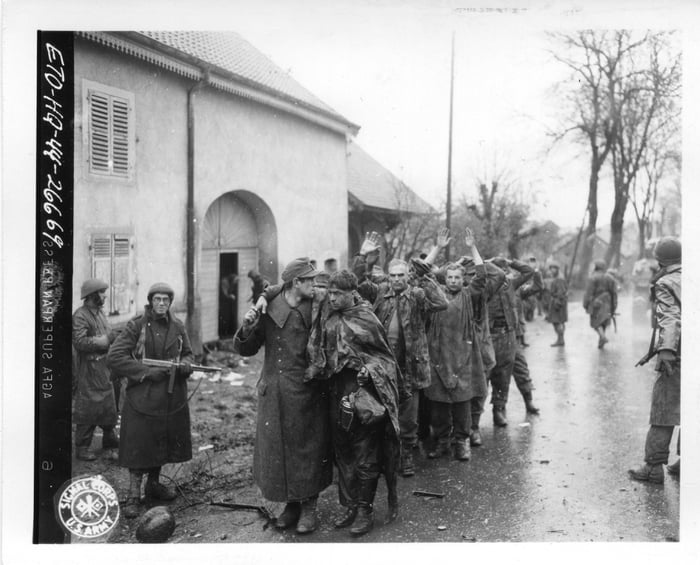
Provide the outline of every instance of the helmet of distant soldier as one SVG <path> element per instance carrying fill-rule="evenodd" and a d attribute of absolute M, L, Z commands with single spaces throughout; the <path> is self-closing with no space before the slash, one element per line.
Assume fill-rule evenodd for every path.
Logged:
<path fill-rule="evenodd" d="M 174 291 L 170 285 L 163 282 L 153 284 L 148 290 L 147 299 L 150 304 L 152 298 L 154 294 L 165 294 L 169 296 L 171 303 L 174 298 Z"/>
<path fill-rule="evenodd" d="M 157 506 L 150 509 L 143 514 L 140 519 L 136 531 L 136 537 L 139 542 L 144 543 L 162 543 L 168 540 L 174 530 L 176 525 L 174 517 L 168 508 L 164 506 Z"/>
<path fill-rule="evenodd" d="M 92 278 L 85 281 L 81 286 L 81 299 L 84 299 L 93 293 L 108 289 L 108 284 L 104 281 L 100 279 L 96 278 Z"/>
<path fill-rule="evenodd" d="M 654 250 L 654 255 L 659 264 L 664 265 L 669 265 L 681 262 L 681 243 L 678 238 L 671 236 L 666 236 L 659 239 Z"/>

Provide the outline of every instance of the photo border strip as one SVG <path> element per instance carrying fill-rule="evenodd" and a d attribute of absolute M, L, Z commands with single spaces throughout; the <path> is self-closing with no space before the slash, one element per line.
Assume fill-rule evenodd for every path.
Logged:
<path fill-rule="evenodd" d="M 56 518 L 54 499 L 62 484 L 71 478 L 72 320 L 71 316 L 73 239 L 73 182 L 74 124 L 73 33 L 65 31 L 39 31 L 37 36 L 36 206 L 36 235 L 35 386 L 35 435 L 33 543 L 65 543 L 69 541 Z"/>

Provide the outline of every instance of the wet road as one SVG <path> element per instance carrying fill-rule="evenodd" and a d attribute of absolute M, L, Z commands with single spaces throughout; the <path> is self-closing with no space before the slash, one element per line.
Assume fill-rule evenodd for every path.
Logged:
<path fill-rule="evenodd" d="M 679 480 L 667 475 L 664 485 L 650 485 L 629 480 L 626 469 L 641 462 L 654 374 L 652 362 L 642 369 L 633 367 L 648 347 L 649 328 L 633 329 L 629 300 L 621 299 L 618 334 L 612 333 L 607 348 L 598 351 L 596 333 L 590 328 L 580 302 L 571 302 L 564 349 L 549 347 L 555 338 L 552 328 L 540 317 L 527 325 L 527 341 L 531 344 L 525 351 L 535 386 L 534 399 L 542 415 L 527 416 L 518 389 L 511 382 L 507 428 L 493 428 L 489 406 L 482 418 L 483 447 L 473 448 L 470 462 L 459 462 L 451 459 L 427 460 L 422 452 L 417 457 L 417 474 L 410 478 L 400 478 L 399 489 L 401 511 L 399 519 L 391 524 L 382 524 L 386 511 L 386 493 L 382 485 L 376 498 L 376 528 L 357 542 L 642 541 L 676 541 L 679 529 Z M 306 538 L 269 529 L 256 541 L 353 542 L 346 530 L 334 530 L 330 523 L 339 509 L 335 484 L 324 492 L 319 503 L 320 531 Z M 445 493 L 444 498 L 425 498 L 412 495 L 413 489 Z"/>

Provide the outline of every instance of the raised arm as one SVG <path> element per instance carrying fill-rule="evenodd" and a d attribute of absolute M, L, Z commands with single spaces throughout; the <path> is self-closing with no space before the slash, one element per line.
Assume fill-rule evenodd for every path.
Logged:
<path fill-rule="evenodd" d="M 448 246 L 452 239 L 449 236 L 450 231 L 446 228 L 442 228 L 438 233 L 436 240 L 436 243 L 427 255 L 424 262 L 434 265 L 437 257 L 441 250 Z"/>

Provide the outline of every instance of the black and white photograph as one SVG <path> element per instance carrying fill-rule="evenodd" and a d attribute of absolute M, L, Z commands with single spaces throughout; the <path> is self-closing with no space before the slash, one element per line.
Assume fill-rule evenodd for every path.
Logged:
<path fill-rule="evenodd" d="M 700 560 L 698 379 L 694 378 L 697 298 L 692 290 L 682 317 L 681 285 L 698 281 L 696 258 L 700 41 L 700 8 L 690 1 L 577 3 L 398 0 L 135 2 L 5 2 L 3 7 L 2 558 L 5 563 L 73 563 L 102 558 L 140 562 L 277 562 L 463 559 L 677 562 Z M 692 337 L 681 367 L 681 327 Z"/>

